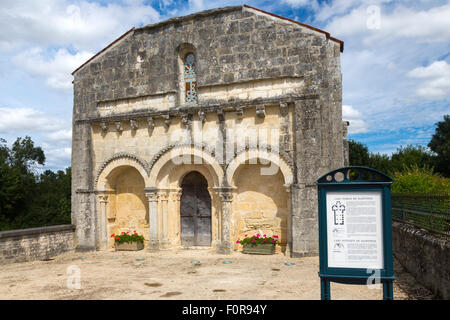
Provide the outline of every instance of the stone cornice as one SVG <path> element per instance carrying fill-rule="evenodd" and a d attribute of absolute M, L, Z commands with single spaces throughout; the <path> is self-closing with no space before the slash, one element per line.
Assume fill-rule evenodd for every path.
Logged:
<path fill-rule="evenodd" d="M 255 108 L 261 105 L 276 105 L 282 103 L 289 103 L 298 100 L 311 100 L 320 99 L 318 94 L 303 94 L 301 95 L 287 95 L 282 97 L 266 98 L 261 98 L 250 100 L 239 100 L 239 99 L 228 101 L 210 101 L 189 106 L 185 105 L 179 105 L 168 110 L 135 112 L 131 112 L 109 116 L 78 119 L 74 119 L 75 123 L 90 123 L 113 122 L 143 118 L 151 117 L 156 118 L 163 118 L 168 116 L 180 116 L 185 113 L 198 113 L 199 111 L 208 112 L 217 112 L 217 110 L 223 110 L 224 112 L 231 111 L 235 112 L 237 109 L 246 108 Z"/>

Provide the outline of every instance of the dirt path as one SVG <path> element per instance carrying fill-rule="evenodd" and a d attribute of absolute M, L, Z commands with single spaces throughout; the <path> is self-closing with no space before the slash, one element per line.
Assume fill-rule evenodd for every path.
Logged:
<path fill-rule="evenodd" d="M 133 252 L 113 252 L 68 253 L 59 256 L 50 261 L 39 261 L 13 264 L 1 266 L 0 281 L 0 299 L 180 299 L 208 299 L 212 300 L 259 299 L 320 299 L 320 285 L 318 275 L 319 266 L 318 257 L 296 258 L 288 258 L 281 254 L 271 256 L 249 255 L 238 253 L 229 256 L 213 254 L 206 250 L 179 250 L 150 253 L 145 251 Z M 398 280 L 394 282 L 394 299 L 428 299 L 432 297 L 427 290 L 420 286 L 396 264 Z M 382 299 L 382 289 L 370 289 L 366 286 L 343 285 L 332 283 L 331 288 L 332 299 Z M 69 276 L 74 271 L 80 270 L 81 289 L 68 289 L 67 285 Z M 295 263 L 287 267 L 286 262 Z M 232 261 L 228 265 L 223 261 Z"/>

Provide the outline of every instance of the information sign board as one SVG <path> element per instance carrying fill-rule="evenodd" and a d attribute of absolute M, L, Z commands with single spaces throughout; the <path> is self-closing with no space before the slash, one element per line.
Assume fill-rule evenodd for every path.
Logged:
<path fill-rule="evenodd" d="M 393 299 L 392 287 L 393 275 L 392 248 L 392 231 L 390 193 L 390 186 L 393 180 L 383 173 L 373 169 L 364 167 L 345 167 L 330 172 L 317 180 L 319 208 L 319 240 L 320 270 L 322 299 L 330 299 L 330 281 L 342 283 L 357 284 L 365 284 L 376 275 L 376 280 L 383 282 L 383 298 L 388 299 Z"/>

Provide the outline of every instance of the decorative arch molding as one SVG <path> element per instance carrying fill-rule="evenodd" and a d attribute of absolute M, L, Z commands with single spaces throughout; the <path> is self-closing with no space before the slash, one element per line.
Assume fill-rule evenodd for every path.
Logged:
<path fill-rule="evenodd" d="M 160 150 L 152 159 L 149 164 L 149 187 L 156 187 L 158 175 L 160 171 L 168 162 L 173 160 L 177 157 L 189 155 L 196 157 L 202 160 L 202 164 L 205 164 L 211 168 L 214 175 L 215 184 L 219 187 L 222 183 L 224 176 L 224 172 L 222 167 L 215 158 L 215 153 L 213 148 L 203 143 L 201 144 L 172 144 Z"/>
<path fill-rule="evenodd" d="M 144 160 L 137 156 L 133 154 L 125 152 L 120 152 L 113 155 L 103 162 L 101 166 L 98 169 L 95 178 L 94 185 L 98 190 L 99 182 L 104 181 L 111 171 L 120 166 L 131 166 L 137 169 L 145 180 L 148 177 L 150 170 L 149 164 Z"/>
<path fill-rule="evenodd" d="M 278 166 L 284 177 L 285 185 L 290 185 L 294 183 L 294 163 L 290 156 L 277 148 L 274 148 L 269 145 L 262 145 L 258 147 L 245 146 L 247 147 L 242 148 L 236 152 L 236 156 L 227 164 L 226 173 L 227 184 L 233 187 L 233 179 L 235 172 L 239 166 L 251 160 L 263 159 L 271 162 Z"/>

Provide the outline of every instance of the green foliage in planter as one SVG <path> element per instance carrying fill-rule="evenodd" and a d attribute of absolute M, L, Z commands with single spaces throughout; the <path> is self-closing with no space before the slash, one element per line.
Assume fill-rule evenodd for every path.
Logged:
<path fill-rule="evenodd" d="M 129 232 L 126 233 L 122 232 L 122 234 L 118 235 L 112 234 L 111 237 L 114 237 L 115 241 L 116 242 L 120 243 L 127 242 L 143 242 L 144 240 L 144 236 L 142 235 L 138 235 L 135 230 L 133 234 L 129 234 Z"/>
<path fill-rule="evenodd" d="M 276 235 L 273 235 L 273 237 L 268 237 L 264 235 L 257 234 L 250 237 L 249 238 L 246 234 L 244 239 L 241 240 L 239 239 L 235 242 L 243 245 L 248 244 L 248 245 L 267 244 L 272 244 L 277 245 L 275 244 L 279 243 L 278 238 L 280 238 Z"/>

